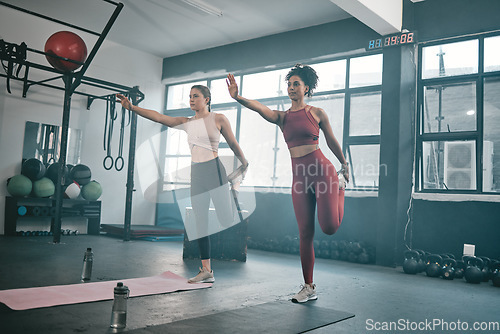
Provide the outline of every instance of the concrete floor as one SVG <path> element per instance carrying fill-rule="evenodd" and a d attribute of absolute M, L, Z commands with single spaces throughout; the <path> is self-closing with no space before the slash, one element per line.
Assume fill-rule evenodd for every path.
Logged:
<path fill-rule="evenodd" d="M 315 333 L 341 333 L 390 332 L 373 330 L 373 326 L 391 322 L 420 326 L 436 321 L 447 322 L 451 327 L 458 323 L 472 327 L 475 322 L 487 322 L 483 326 L 497 326 L 488 330 L 467 331 L 447 330 L 437 325 L 433 328 L 435 333 L 499 333 L 500 313 L 500 289 L 489 283 L 473 285 L 461 280 L 448 281 L 419 274 L 415 276 L 404 274 L 400 268 L 391 268 L 329 260 L 317 259 L 315 273 L 319 299 L 313 302 L 318 306 L 354 313 L 356 317 L 310 332 Z M 83 253 L 87 247 L 92 247 L 94 252 L 93 281 L 97 281 L 152 276 L 168 270 L 184 277 L 190 277 L 197 273 L 199 261 L 182 259 L 182 242 L 125 241 L 107 236 L 80 235 L 76 236 L 63 236 L 60 244 L 52 244 L 52 237 L 0 237 L 0 290 L 29 287 L 78 283 L 81 272 Z M 298 290 L 302 280 L 299 256 L 273 253 L 249 249 L 247 262 L 213 261 L 216 282 L 212 288 L 159 295 L 131 298 L 128 302 L 127 331 L 239 308 L 280 300 L 288 300 Z M 13 311 L 0 303 L 0 333 L 52 333 L 108 333 L 112 301 L 98 302 L 21 311 Z M 406 330 L 402 327 L 390 333 L 420 333 L 424 330 Z"/>

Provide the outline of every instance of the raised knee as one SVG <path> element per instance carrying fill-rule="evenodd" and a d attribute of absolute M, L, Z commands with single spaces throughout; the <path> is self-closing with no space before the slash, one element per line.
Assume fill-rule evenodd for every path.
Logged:
<path fill-rule="evenodd" d="M 336 225 L 332 225 L 322 228 L 323 232 L 328 235 L 332 235 L 336 233 L 337 232 L 340 225 L 341 224 L 334 224 Z"/>

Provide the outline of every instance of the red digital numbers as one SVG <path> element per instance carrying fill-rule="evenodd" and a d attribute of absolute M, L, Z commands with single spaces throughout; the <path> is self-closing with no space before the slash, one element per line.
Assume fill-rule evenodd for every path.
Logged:
<path fill-rule="evenodd" d="M 407 43 L 412 43 L 413 41 L 413 39 L 414 33 L 408 33 L 407 38 Z"/>
<path fill-rule="evenodd" d="M 369 44 L 368 49 L 374 49 L 387 47 L 399 45 L 404 44 L 409 44 L 414 42 L 414 33 L 412 32 L 407 32 L 400 34 L 396 35 L 388 36 L 378 39 L 369 41 Z"/>

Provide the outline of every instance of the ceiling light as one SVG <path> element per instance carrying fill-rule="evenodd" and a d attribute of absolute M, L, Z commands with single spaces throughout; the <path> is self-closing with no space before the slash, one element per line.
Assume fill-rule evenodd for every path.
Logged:
<path fill-rule="evenodd" d="M 474 115 L 475 114 L 475 110 L 469 110 L 469 112 L 468 110 L 466 114 L 469 115 Z"/>
<path fill-rule="evenodd" d="M 180 0 L 183 2 L 195 8 L 204 12 L 215 16 L 221 17 L 223 16 L 223 12 L 219 9 L 207 3 L 200 0 Z"/>

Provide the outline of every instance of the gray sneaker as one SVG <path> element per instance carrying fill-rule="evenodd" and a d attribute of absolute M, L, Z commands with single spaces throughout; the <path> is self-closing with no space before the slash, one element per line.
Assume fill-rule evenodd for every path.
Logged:
<path fill-rule="evenodd" d="M 189 279 L 187 283 L 213 283 L 215 280 L 213 272 L 213 270 L 209 272 L 206 268 L 202 267 L 204 268 L 199 268 L 199 272 L 196 276 Z"/>
<path fill-rule="evenodd" d="M 297 303 L 304 303 L 310 300 L 315 300 L 318 298 L 316 294 L 316 287 L 313 283 L 312 285 L 307 284 L 303 284 L 305 285 L 301 285 L 301 289 L 297 294 L 292 297 L 292 302 Z"/>

